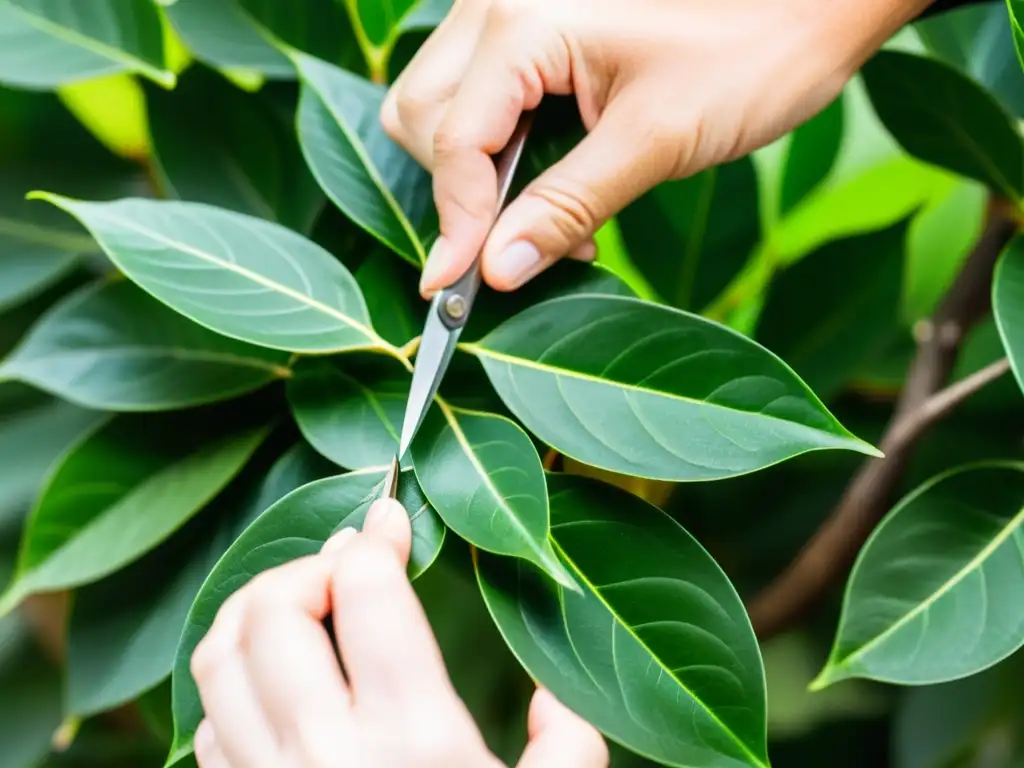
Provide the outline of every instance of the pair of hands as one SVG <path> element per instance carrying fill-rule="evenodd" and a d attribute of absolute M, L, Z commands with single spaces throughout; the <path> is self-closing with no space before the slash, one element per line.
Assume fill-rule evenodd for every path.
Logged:
<path fill-rule="evenodd" d="M 454 8 L 393 85 L 380 116 L 386 132 L 432 172 L 441 233 L 423 273 L 421 291 L 426 297 L 457 279 L 481 250 L 483 279 L 498 290 L 514 290 L 564 256 L 593 260 L 593 235 L 602 224 L 653 186 L 750 153 L 794 128 L 826 106 L 877 47 L 932 1 L 924 0 L 455 0 Z M 227 601 L 194 656 L 192 668 L 206 715 L 194 741 L 201 768 L 302 768 L 346 765 L 369 768 L 498 767 L 449 680 L 434 637 L 406 576 L 411 536 L 408 518 L 396 501 L 376 503 L 361 533 L 342 531 L 318 553 L 261 574 Z M 544 94 L 575 94 L 588 135 L 573 151 L 528 186 L 496 219 L 497 183 L 492 157 L 506 145 L 522 111 L 536 108 Z M 530 705 L 528 742 L 520 768 L 604 768 L 607 748 L 597 732 L 541 688 Z M 345 676 L 321 619 L 332 612 Z"/>

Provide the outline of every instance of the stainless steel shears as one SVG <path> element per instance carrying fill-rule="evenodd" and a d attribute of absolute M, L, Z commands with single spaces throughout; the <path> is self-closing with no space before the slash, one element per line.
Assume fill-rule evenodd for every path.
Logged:
<path fill-rule="evenodd" d="M 469 316 L 481 282 L 479 253 L 466 272 L 451 285 L 435 294 L 431 302 L 415 361 L 410 391 L 405 411 L 399 447 L 381 490 L 380 497 L 396 498 L 400 462 L 409 448 L 436 394 Z M 496 158 L 498 189 L 497 212 L 501 212 L 506 205 L 511 184 L 520 160 L 533 117 L 533 112 L 524 111 L 508 144 Z"/>

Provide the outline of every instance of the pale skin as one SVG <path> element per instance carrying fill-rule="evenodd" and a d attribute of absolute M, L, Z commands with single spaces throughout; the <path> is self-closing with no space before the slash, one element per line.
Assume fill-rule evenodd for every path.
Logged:
<path fill-rule="evenodd" d="M 441 237 L 430 253 L 420 287 L 426 297 L 454 281 L 481 251 L 485 282 L 499 290 L 515 290 L 561 258 L 594 259 L 593 235 L 602 224 L 653 186 L 743 156 L 786 133 L 824 108 L 883 41 L 930 4 L 925 0 L 455 0 L 454 8 L 391 88 L 380 118 L 387 133 L 433 174 Z M 227 601 L 191 660 L 205 714 L 194 743 L 201 768 L 412 768 L 500 766 L 454 690 L 426 617 L 406 576 L 411 536 L 408 518 L 396 501 L 381 501 L 372 507 L 362 532 L 341 531 L 318 553 L 260 574 Z M 540 176 L 495 220 L 496 176 L 491 156 L 505 146 L 522 111 L 535 108 L 545 94 L 575 94 L 589 135 L 562 161 Z M 601 734 L 540 687 L 531 701 L 527 740 L 518 768 L 606 768 L 609 756 Z M 321 620 L 331 612 L 344 676 Z"/>

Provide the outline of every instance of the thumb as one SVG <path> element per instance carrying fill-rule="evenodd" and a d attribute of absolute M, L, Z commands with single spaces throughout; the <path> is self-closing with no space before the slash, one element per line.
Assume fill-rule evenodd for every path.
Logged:
<path fill-rule="evenodd" d="M 410 520 L 405 509 L 398 501 L 388 498 L 382 498 L 374 502 L 367 512 L 362 531 L 366 535 L 379 538 L 387 542 L 394 550 L 403 566 L 407 565 L 410 557 L 412 533 Z"/>
<path fill-rule="evenodd" d="M 484 280 L 497 290 L 515 290 L 564 256 L 585 251 L 592 236 L 604 223 L 671 173 L 673 153 L 650 132 L 646 136 L 638 131 L 638 116 L 651 110 L 628 92 L 622 92 L 609 104 L 591 132 L 561 160 L 530 183 L 499 217 L 490 233 L 483 249 L 482 266 Z"/>
<path fill-rule="evenodd" d="M 554 765 L 560 768 L 606 768 L 609 763 L 609 755 L 606 743 L 598 731 L 558 701 L 553 694 L 543 688 L 538 688 L 531 702 L 528 717 L 529 742 L 516 768 L 547 768 Z"/>

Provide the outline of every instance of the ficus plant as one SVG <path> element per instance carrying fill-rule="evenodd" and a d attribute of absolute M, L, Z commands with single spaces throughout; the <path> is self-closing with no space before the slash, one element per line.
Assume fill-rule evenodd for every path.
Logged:
<path fill-rule="evenodd" d="M 409 568 L 457 684 L 496 754 L 513 758 L 531 686 L 541 683 L 609 738 L 615 764 L 729 768 L 830 763 L 927 768 L 1024 765 L 1018 649 L 1024 642 L 1024 241 L 1018 235 L 1024 191 L 1024 79 L 1015 48 L 1023 39 L 1016 0 L 928 17 L 889 41 L 833 104 L 770 148 L 649 191 L 599 232 L 597 264 L 564 261 L 513 294 L 482 290 L 449 372 L 402 467 L 398 487 L 415 535 Z M 383 133 L 377 114 L 389 84 L 450 7 L 446 0 L 93 0 L 87 4 L 0 0 L 0 574 L 0 752 L 3 765 L 193 765 L 192 738 L 203 714 L 188 662 L 224 601 L 259 572 L 315 552 L 338 529 L 360 525 L 394 455 L 426 307 L 416 285 L 438 228 L 429 175 Z M 571 98 L 543 102 L 513 192 L 519 191 L 583 135 Z"/>

